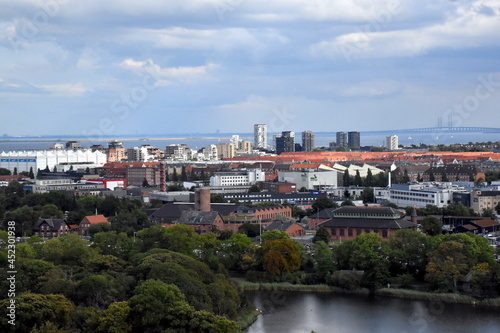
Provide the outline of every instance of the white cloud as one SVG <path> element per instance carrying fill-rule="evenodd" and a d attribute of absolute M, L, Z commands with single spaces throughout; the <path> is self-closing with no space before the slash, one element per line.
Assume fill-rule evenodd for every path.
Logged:
<path fill-rule="evenodd" d="M 368 58 L 401 57 L 413 56 L 428 52 L 434 49 L 441 48 L 457 49 L 477 47 L 499 42 L 497 37 L 500 30 L 500 4 L 489 1 L 487 6 L 484 1 L 478 1 L 468 6 L 458 7 L 455 13 L 442 23 L 415 29 L 391 30 L 390 24 L 385 28 L 372 22 L 354 28 L 354 32 L 338 36 L 330 40 L 326 40 L 313 44 L 310 48 L 311 54 L 315 57 L 324 58 L 344 58 L 350 61 L 354 58 Z M 487 14 L 483 14 L 486 5 L 488 9 Z"/>
<path fill-rule="evenodd" d="M 61 95 L 83 95 L 86 91 L 90 90 L 81 83 L 68 83 L 66 84 L 60 84 L 44 85 L 40 85 L 39 88 L 41 88 L 45 90 L 54 94 Z"/>
<path fill-rule="evenodd" d="M 121 68 L 143 75 L 150 75 L 158 81 L 154 84 L 161 85 L 171 84 L 173 81 L 180 82 L 186 82 L 191 83 L 207 78 L 210 72 L 214 70 L 218 65 L 211 63 L 201 66 L 168 67 L 163 68 L 155 63 L 150 59 L 143 61 L 139 61 L 129 58 L 122 61 L 119 65 Z"/>
<path fill-rule="evenodd" d="M 362 83 L 345 87 L 340 89 L 340 95 L 347 97 L 379 97 L 393 95 L 402 92 L 403 90 L 402 84 L 394 81 L 374 81 L 370 82 Z"/>

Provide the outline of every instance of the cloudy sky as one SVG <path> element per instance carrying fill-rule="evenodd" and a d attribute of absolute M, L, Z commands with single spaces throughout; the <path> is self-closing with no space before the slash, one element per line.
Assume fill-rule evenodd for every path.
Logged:
<path fill-rule="evenodd" d="M 359 131 L 438 126 L 439 118 L 445 127 L 452 120 L 454 126 L 500 127 L 500 1 L 400 0 L 389 1 L 369 0 L 128 0 L 0 0 L 0 134 L 19 135 L 69 134 L 87 136 L 112 135 L 235 132 L 252 132 L 254 123 L 267 123 L 270 130 Z"/>

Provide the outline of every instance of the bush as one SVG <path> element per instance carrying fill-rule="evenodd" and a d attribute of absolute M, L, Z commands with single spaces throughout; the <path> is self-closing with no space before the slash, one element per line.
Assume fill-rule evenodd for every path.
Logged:
<path fill-rule="evenodd" d="M 267 282 L 278 282 L 282 281 L 280 276 L 275 276 L 266 272 L 257 271 L 251 270 L 252 271 L 247 271 L 246 275 L 246 279 L 251 282 L 260 282 L 258 283 Z"/>
<path fill-rule="evenodd" d="M 413 276 L 409 274 L 400 274 L 402 275 L 398 275 L 394 280 L 395 283 L 400 284 L 401 287 L 406 288 L 411 287 L 411 284 L 414 280 Z"/>
<path fill-rule="evenodd" d="M 327 275 L 326 280 L 327 284 L 333 286 L 348 290 L 355 290 L 360 288 L 362 280 L 362 275 L 354 271 L 337 271 Z"/>

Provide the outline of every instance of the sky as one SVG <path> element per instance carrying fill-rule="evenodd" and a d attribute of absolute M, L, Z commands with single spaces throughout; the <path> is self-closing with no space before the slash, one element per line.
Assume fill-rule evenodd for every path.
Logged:
<path fill-rule="evenodd" d="M 311 130 L 318 132 L 382 130 L 444 126 L 500 127 L 500 1 L 430 0 L 175 0 L 98 0 L 0 0 L 0 135 L 78 135 L 91 138 L 113 135 L 163 135 L 181 133 L 250 133 L 257 122 L 267 124 L 270 132 Z"/>

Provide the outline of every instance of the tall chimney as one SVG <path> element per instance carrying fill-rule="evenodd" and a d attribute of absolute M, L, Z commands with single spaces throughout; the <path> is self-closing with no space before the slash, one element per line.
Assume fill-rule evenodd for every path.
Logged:
<path fill-rule="evenodd" d="M 198 211 L 211 211 L 210 196 L 210 189 L 206 188 L 199 188 L 201 189 L 196 189 L 195 194 L 195 210 Z"/>
<path fill-rule="evenodd" d="M 160 190 L 161 192 L 165 192 L 166 188 L 165 169 L 165 164 L 162 162 L 160 162 Z"/>
<path fill-rule="evenodd" d="M 415 204 L 413 207 L 413 210 L 411 214 L 411 220 L 416 226 L 417 222 L 417 209 Z"/>

